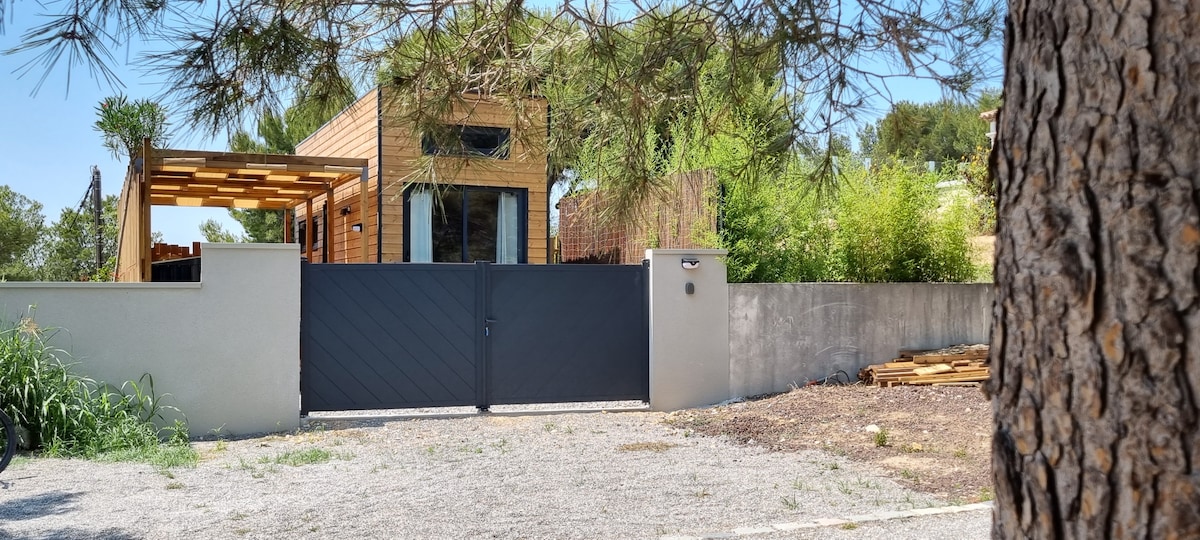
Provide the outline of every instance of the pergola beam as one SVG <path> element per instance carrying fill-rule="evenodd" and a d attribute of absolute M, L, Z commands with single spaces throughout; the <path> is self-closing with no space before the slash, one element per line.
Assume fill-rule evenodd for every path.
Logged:
<path fill-rule="evenodd" d="M 163 149 L 155 151 L 151 161 L 155 163 L 162 163 L 166 160 L 178 160 L 182 162 L 182 158 L 202 159 L 210 163 L 220 162 L 236 164 L 240 167 L 285 165 L 290 166 L 308 166 L 323 169 L 327 166 L 352 168 L 357 172 L 362 166 L 363 158 L 343 158 L 273 154 L 261 154 Z"/>
<path fill-rule="evenodd" d="M 138 273 L 142 281 L 150 281 L 151 239 L 150 206 L 178 206 L 286 210 L 304 205 L 311 220 L 312 199 L 322 195 L 331 200 L 334 189 L 346 182 L 362 179 L 368 163 L 368 159 L 201 151 L 191 150 L 153 149 L 149 139 L 143 139 L 141 168 L 130 178 L 138 184 L 136 200 L 127 202 L 127 212 L 137 212 L 141 217 L 137 234 L 141 242 L 131 241 L 129 247 L 136 255 L 141 267 Z M 305 243 L 303 250 L 312 261 L 313 227 L 306 227 L 306 238 L 291 238 Z M 325 222 L 324 231 L 330 230 L 330 223 Z"/>

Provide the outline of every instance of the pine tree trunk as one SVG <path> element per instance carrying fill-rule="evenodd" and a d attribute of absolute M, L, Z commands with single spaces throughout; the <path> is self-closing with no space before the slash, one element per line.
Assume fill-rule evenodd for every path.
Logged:
<path fill-rule="evenodd" d="M 993 454 L 996 505 L 993 535 L 997 538 L 1200 538 L 1200 272 L 1200 1 L 1132 0 L 1111 2 L 1011 0 L 1006 35 L 1006 76 L 993 169 L 998 182 L 997 297 L 994 313 L 991 392 L 996 420 Z"/>

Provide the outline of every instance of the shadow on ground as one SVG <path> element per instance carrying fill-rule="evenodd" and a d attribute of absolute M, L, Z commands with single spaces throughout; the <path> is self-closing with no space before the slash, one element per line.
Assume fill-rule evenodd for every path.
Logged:
<path fill-rule="evenodd" d="M 0 540 L 111 540 L 140 540 L 140 538 L 120 529 L 111 528 L 90 530 L 80 528 L 68 527 L 57 529 L 41 530 L 36 534 L 32 535 L 26 534 L 14 534 L 0 528 Z"/>
<path fill-rule="evenodd" d="M 33 496 L 8 500 L 0 508 L 0 523 L 5 522 L 28 520 L 37 518 L 64 514 L 74 509 L 74 504 L 79 494 L 60 491 L 56 491 Z"/>

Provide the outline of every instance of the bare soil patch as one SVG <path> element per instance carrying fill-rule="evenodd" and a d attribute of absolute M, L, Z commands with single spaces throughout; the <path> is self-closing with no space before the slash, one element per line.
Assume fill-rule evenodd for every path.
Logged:
<path fill-rule="evenodd" d="M 990 473 L 991 417 L 990 404 L 979 388 L 915 386 L 884 388 L 860 385 L 844 386 L 813 386 L 727 405 L 671 413 L 665 421 L 671 425 L 709 436 L 726 436 L 738 443 L 759 446 L 775 451 L 825 450 L 874 467 L 903 485 L 958 504 L 991 500 L 992 486 Z"/>

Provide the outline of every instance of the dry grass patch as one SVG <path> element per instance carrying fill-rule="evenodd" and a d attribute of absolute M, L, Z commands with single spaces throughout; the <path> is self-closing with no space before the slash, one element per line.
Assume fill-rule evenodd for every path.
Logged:
<path fill-rule="evenodd" d="M 655 442 L 645 442 L 629 443 L 618 446 L 618 450 L 627 452 L 640 451 L 663 452 L 679 445 L 678 444 L 666 442 L 657 441 Z"/>

